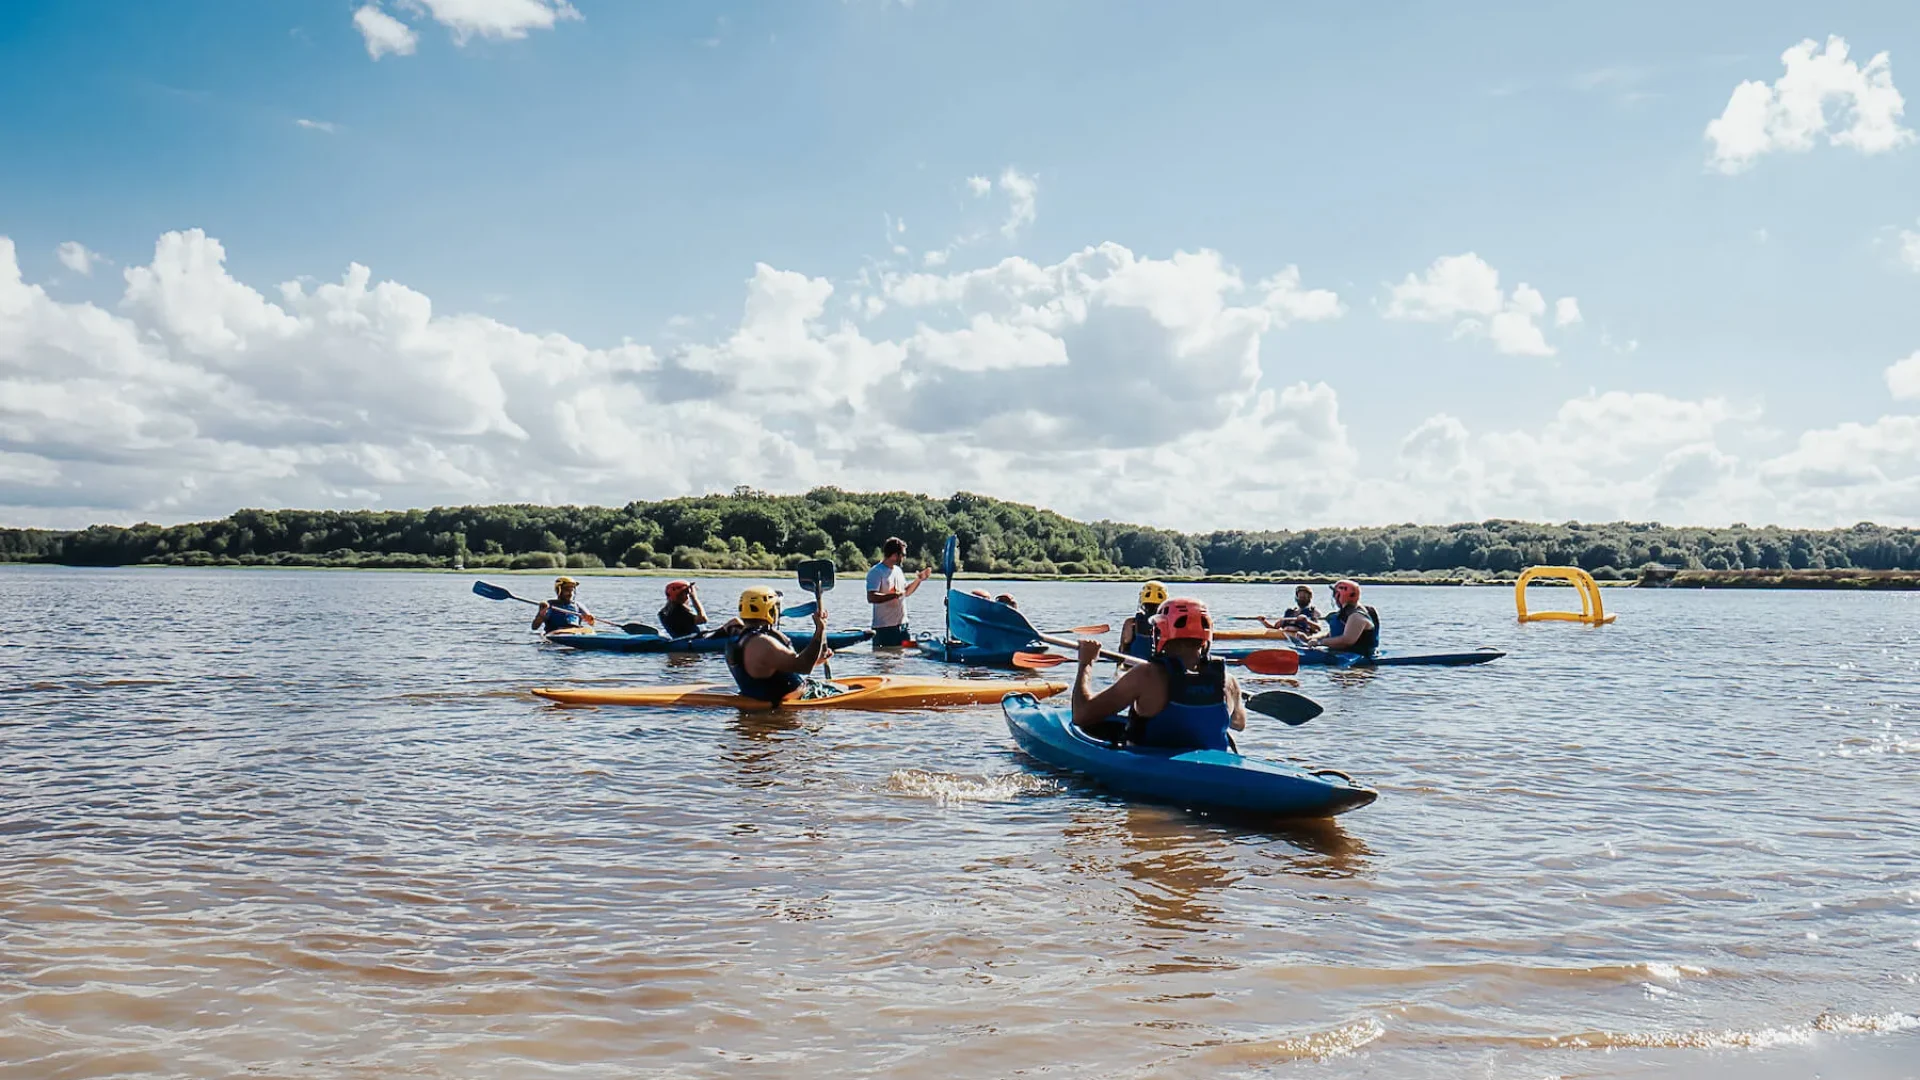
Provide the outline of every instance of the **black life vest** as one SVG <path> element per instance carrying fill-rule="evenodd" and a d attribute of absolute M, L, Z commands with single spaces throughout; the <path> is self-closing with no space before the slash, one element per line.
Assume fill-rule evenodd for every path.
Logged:
<path fill-rule="evenodd" d="M 664 633 L 670 637 L 685 637 L 698 633 L 701 625 L 694 612 L 685 603 L 671 602 L 660 608 L 658 615 Z"/>
<path fill-rule="evenodd" d="M 748 673 L 744 659 L 744 651 L 748 642 L 759 636 L 769 636 L 791 648 L 793 643 L 781 632 L 768 625 L 755 623 L 748 625 L 731 635 L 724 655 L 726 663 L 741 695 L 759 700 L 777 703 L 799 691 L 806 683 L 805 676 L 795 673 L 780 673 L 768 678 L 755 678 Z"/>
<path fill-rule="evenodd" d="M 1147 615 L 1144 610 L 1138 610 L 1131 618 L 1133 633 L 1124 650 L 1127 654 L 1143 659 L 1152 659 L 1154 652 L 1154 642 L 1155 632 L 1151 623 L 1151 616 Z"/>
<path fill-rule="evenodd" d="M 1328 615 L 1327 639 L 1331 640 L 1344 635 L 1346 619 L 1356 610 L 1363 610 L 1371 626 L 1355 643 L 1338 651 L 1370 656 L 1377 650 L 1380 624 L 1377 612 L 1372 606 L 1346 605 Z"/>

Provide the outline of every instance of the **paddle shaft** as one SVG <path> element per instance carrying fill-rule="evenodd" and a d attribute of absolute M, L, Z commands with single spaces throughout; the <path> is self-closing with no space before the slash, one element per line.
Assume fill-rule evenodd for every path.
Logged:
<path fill-rule="evenodd" d="M 661 632 L 657 628 L 643 622 L 633 621 L 619 625 L 624 632 L 638 636 L 661 636 Z M 477 593 L 491 599 L 507 599 L 535 606 L 541 606 L 549 602 L 533 600 L 519 596 L 496 586 L 492 587 L 499 594 Z M 593 621 L 597 623 L 599 618 L 593 616 Z M 583 618 L 583 625 L 587 624 Z"/>

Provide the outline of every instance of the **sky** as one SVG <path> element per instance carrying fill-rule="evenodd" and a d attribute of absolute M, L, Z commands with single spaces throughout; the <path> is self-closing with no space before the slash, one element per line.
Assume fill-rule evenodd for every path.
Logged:
<path fill-rule="evenodd" d="M 0 526 L 204 520 L 244 507 L 389 508 L 495 502 L 608 503 L 751 488 L 972 491 L 1101 518 L 1190 530 L 1522 519 L 1809 526 L 1920 524 L 1920 149 L 1901 87 L 1920 81 L 1920 21 L 1909 0 L 1660 4 L 1164 4 L 1110 0 L 802 0 L 641 4 L 612 0 L 221 0 L 174 4 L 19 0 L 0 6 Z"/>

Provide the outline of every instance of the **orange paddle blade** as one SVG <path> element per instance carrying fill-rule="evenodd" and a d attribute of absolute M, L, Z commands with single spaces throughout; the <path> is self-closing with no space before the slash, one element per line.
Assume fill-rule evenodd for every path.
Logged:
<path fill-rule="evenodd" d="M 1020 668 L 1037 670 L 1054 667 L 1066 662 L 1067 658 L 1059 654 L 1024 652 L 1015 652 L 1012 657 L 1013 666 Z"/>
<path fill-rule="evenodd" d="M 1300 664 L 1299 654 L 1295 650 L 1285 649 L 1270 649 L 1252 652 L 1241 658 L 1240 662 L 1250 671 L 1264 675 L 1291 675 L 1298 672 Z"/>

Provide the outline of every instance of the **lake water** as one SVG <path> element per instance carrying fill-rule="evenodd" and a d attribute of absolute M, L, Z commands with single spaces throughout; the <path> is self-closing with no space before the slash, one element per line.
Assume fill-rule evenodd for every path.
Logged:
<path fill-rule="evenodd" d="M 1920 595 L 1609 590 L 1615 626 L 1517 625 L 1509 589 L 1369 588 L 1393 648 L 1498 646 L 1512 655 L 1487 667 L 1301 676 L 1328 712 L 1300 729 L 1252 720 L 1243 750 L 1342 768 L 1382 792 L 1378 803 L 1321 826 L 1253 826 L 1115 800 L 1022 758 L 995 707 L 900 715 L 560 709 L 528 696 L 529 686 L 724 679 L 720 660 L 577 653 L 534 642 L 525 606 L 477 599 L 464 576 L 391 573 L 13 568 L 0 576 L 0 1077 L 311 1077 L 954 1076 L 1171 1077 L 1920 1076 Z M 1010 587 L 1043 625 L 1119 619 L 1132 605 L 1130 585 L 1018 583 Z M 581 596 L 601 614 L 648 619 L 660 580 L 599 578 Z M 1285 606 L 1278 586 L 1193 586 L 1224 615 Z M 939 669 L 858 647 L 838 655 L 835 673 Z M 857 580 L 828 597 L 836 626 L 865 622 Z M 922 630 L 939 622 L 938 581 L 909 604 Z M 728 608 L 741 581 L 714 581 L 705 591 Z M 545 578 L 495 578 L 537 597 Z M 1568 591 L 1539 592 L 1535 607 L 1571 602 Z"/>

